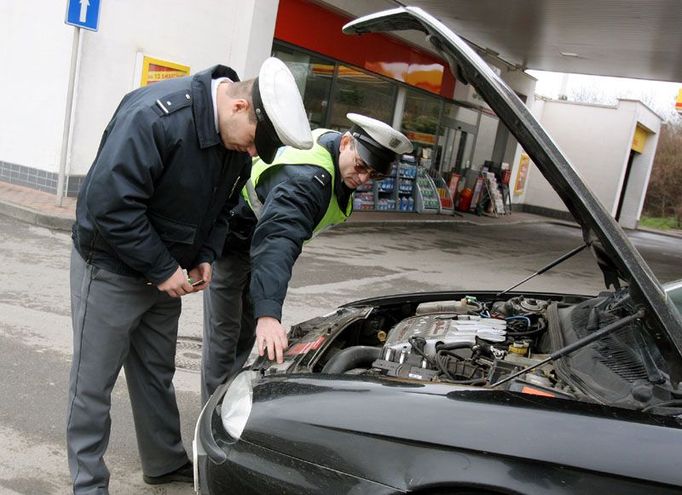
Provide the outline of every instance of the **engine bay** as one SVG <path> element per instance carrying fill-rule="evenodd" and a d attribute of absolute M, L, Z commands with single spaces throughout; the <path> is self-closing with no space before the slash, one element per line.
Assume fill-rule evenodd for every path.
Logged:
<path fill-rule="evenodd" d="M 489 304 L 478 301 L 476 297 L 468 296 L 459 300 L 421 303 L 416 308 L 414 316 L 403 319 L 388 332 L 380 357 L 372 362 L 371 372 L 393 377 L 476 386 L 488 386 L 512 372 L 539 362 L 545 357 L 541 338 L 547 330 L 546 311 L 551 301 L 519 296 L 500 302 Z M 514 383 L 512 389 L 520 385 L 541 393 L 562 395 L 567 393 L 564 386 L 558 386 L 551 367 L 544 367 L 526 376 L 523 382 Z"/>
<path fill-rule="evenodd" d="M 309 373 L 366 375 L 396 380 L 443 383 L 471 387 L 493 388 L 501 381 L 525 369 L 532 368 L 502 385 L 501 389 L 561 398 L 570 398 L 634 408 L 671 397 L 675 390 L 665 369 L 665 361 L 638 320 L 558 361 L 546 359 L 562 347 L 573 344 L 596 330 L 635 312 L 626 290 L 602 293 L 598 297 L 543 294 L 514 294 L 501 298 L 488 293 L 441 295 L 386 298 L 369 304 L 364 301 L 341 307 L 336 312 L 292 327 L 289 347 L 281 364 L 257 360 L 255 367 L 266 374 L 283 373 Z"/>

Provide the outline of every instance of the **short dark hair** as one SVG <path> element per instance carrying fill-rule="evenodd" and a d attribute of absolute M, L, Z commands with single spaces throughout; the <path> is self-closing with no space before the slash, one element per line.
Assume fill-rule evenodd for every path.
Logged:
<path fill-rule="evenodd" d="M 255 79 L 248 79 L 250 80 L 237 81 L 227 85 L 227 93 L 230 97 L 244 99 L 248 101 L 250 105 L 249 116 L 249 123 L 257 123 L 252 97 L 252 92 Z"/>

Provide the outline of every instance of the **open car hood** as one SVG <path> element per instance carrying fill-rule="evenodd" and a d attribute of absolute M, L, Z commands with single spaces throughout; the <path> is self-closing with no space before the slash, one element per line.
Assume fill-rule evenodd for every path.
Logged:
<path fill-rule="evenodd" d="M 646 320 L 653 336 L 660 340 L 662 330 L 676 356 L 682 360 L 682 319 L 653 273 L 633 246 L 620 227 L 584 183 L 566 158 L 519 98 L 490 68 L 469 45 L 438 20 L 418 7 L 402 7 L 364 16 L 346 24 L 342 30 L 347 34 L 417 30 L 424 32 L 428 39 L 447 61 L 459 82 L 470 83 L 512 133 L 560 197 L 582 228 L 584 241 L 589 245 L 603 273 L 606 287 L 618 287 L 621 279 L 628 284 L 632 298 L 647 309 Z"/>

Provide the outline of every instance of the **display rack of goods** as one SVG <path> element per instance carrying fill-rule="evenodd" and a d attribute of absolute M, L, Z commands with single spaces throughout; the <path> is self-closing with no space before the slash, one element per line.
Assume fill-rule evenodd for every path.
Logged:
<path fill-rule="evenodd" d="M 394 191 L 396 181 L 395 177 L 386 177 L 377 183 L 378 192 L 383 193 L 390 193 Z"/>
<path fill-rule="evenodd" d="M 490 197 L 491 205 L 491 209 L 493 214 L 505 214 L 505 207 L 504 203 L 501 189 L 497 181 L 495 174 L 491 172 L 487 172 L 485 175 L 485 179 L 487 182 L 488 189 L 488 193 Z"/>
<path fill-rule="evenodd" d="M 356 190 L 353 197 L 353 210 L 359 210 L 370 211 L 375 209 L 375 194 L 374 192 L 375 184 L 373 180 L 368 180 L 367 182 L 359 186 Z"/>
<path fill-rule="evenodd" d="M 376 205 L 376 211 L 394 211 L 396 208 L 396 203 L 395 199 L 387 198 L 379 198 Z"/>
<path fill-rule="evenodd" d="M 375 209 L 374 193 L 373 191 L 363 192 L 357 192 L 354 194 L 353 205 L 353 210 L 364 210 L 366 211 Z"/>
<path fill-rule="evenodd" d="M 479 174 L 476 178 L 472 191 L 472 195 L 469 210 L 475 210 L 481 198 L 483 192 L 484 182 L 483 176 Z"/>
<path fill-rule="evenodd" d="M 394 169 L 391 174 L 393 175 L 376 182 L 376 200 L 375 209 L 378 211 L 388 211 L 395 210 L 396 204 L 395 198 L 396 180 Z"/>
<path fill-rule="evenodd" d="M 410 212 L 414 211 L 414 206 L 415 202 L 414 197 L 414 185 L 417 172 L 417 167 L 414 161 L 414 156 L 406 155 L 402 157 L 398 167 L 398 176 L 397 207 L 399 211 L 406 212 Z"/>
<path fill-rule="evenodd" d="M 432 179 L 436 188 L 440 203 L 441 213 L 452 213 L 454 205 L 450 190 L 447 184 L 443 178 L 439 176 Z"/>
<path fill-rule="evenodd" d="M 440 202 L 436 187 L 433 181 L 423 168 L 420 167 L 417 172 L 416 185 L 416 192 L 415 203 L 416 211 L 420 213 L 439 213 L 440 209 Z"/>

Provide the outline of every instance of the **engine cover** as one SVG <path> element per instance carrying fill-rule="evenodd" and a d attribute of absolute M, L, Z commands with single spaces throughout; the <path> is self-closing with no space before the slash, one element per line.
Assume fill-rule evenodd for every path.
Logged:
<path fill-rule="evenodd" d="M 405 347 L 408 353 L 411 348 L 409 340 L 413 337 L 420 337 L 426 340 L 424 351 L 429 356 L 435 355 L 435 348 L 437 343 L 451 344 L 462 343 L 475 343 L 476 337 L 491 342 L 503 342 L 506 338 L 506 320 L 491 318 L 483 318 L 479 316 L 448 314 L 432 314 L 412 317 L 406 319 L 397 324 L 388 334 L 384 347 L 384 355 L 386 360 L 391 360 L 402 352 Z"/>

